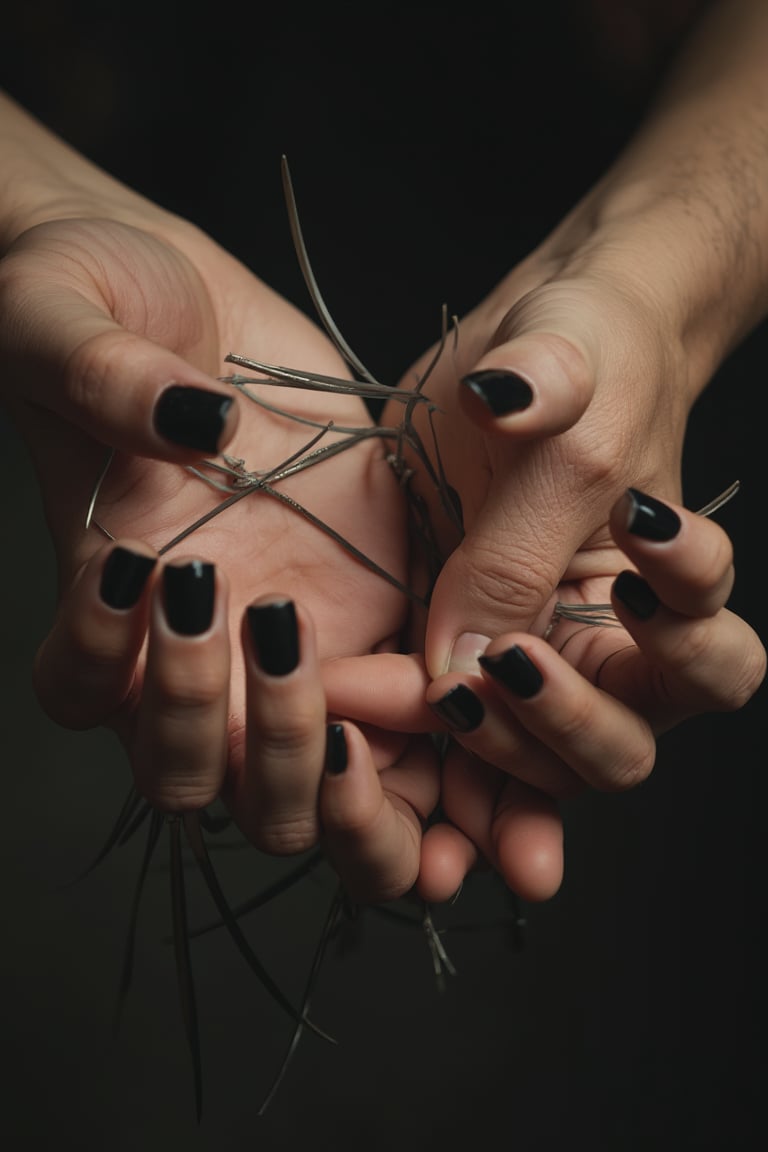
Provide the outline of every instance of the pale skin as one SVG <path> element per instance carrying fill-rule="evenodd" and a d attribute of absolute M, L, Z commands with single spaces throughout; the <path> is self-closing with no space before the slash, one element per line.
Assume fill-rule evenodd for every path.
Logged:
<path fill-rule="evenodd" d="M 196 556 L 217 564 L 216 618 L 204 636 L 181 640 L 165 628 L 157 572 L 120 627 L 97 601 L 98 576 L 108 544 L 82 527 L 83 511 L 108 444 L 122 454 L 104 489 L 100 515 L 120 542 L 150 555 L 197 513 L 200 483 L 158 462 L 191 463 L 201 455 L 158 438 L 151 417 L 158 396 L 171 381 L 225 394 L 215 379 L 229 350 L 342 376 L 344 364 L 319 330 L 192 226 L 143 201 L 53 139 L 10 102 L 2 102 L 3 182 L 0 349 L 9 410 L 34 454 L 59 563 L 62 608 L 35 671 L 41 701 L 67 727 L 109 723 L 122 733 L 147 798 L 167 808 L 203 805 L 222 789 L 248 836 L 273 851 L 297 851 L 322 835 L 349 891 L 360 899 L 385 899 L 414 885 L 431 900 L 448 898 L 482 857 L 522 893 L 541 900 L 558 888 L 564 863 L 556 798 L 575 786 L 628 787 L 651 771 L 656 734 L 700 710 L 740 708 L 765 677 L 765 650 L 751 628 L 724 608 L 733 576 L 728 540 L 715 524 L 694 518 L 679 506 L 679 463 L 687 411 L 724 352 L 765 313 L 765 291 L 757 258 L 766 220 L 752 207 L 753 245 L 730 254 L 743 271 L 722 324 L 711 323 L 718 287 L 729 274 L 727 245 L 703 251 L 679 178 L 675 139 L 691 137 L 691 118 L 714 112 L 745 127 L 732 138 L 755 154 L 740 86 L 702 86 L 681 80 L 696 97 L 658 115 L 591 197 L 460 326 L 459 363 L 443 360 L 429 386 L 446 413 L 440 434 L 446 468 L 461 498 L 467 535 L 460 545 L 445 532 L 446 563 L 427 618 L 425 660 L 408 661 L 371 697 L 362 669 L 345 684 L 347 657 L 364 657 L 373 677 L 405 621 L 406 601 L 283 508 L 243 500 L 167 560 Z M 345 536 L 358 498 L 356 542 L 406 578 L 404 519 L 391 474 L 373 445 L 347 454 L 298 480 L 331 516 L 343 492 Z M 289 774 L 284 771 L 285 738 L 266 731 L 256 699 L 267 691 L 240 635 L 244 607 L 263 595 L 295 597 L 301 619 L 302 659 L 295 681 L 279 685 L 287 731 L 301 699 L 310 701 Z M 607 602 L 613 577 L 627 566 L 640 569 L 663 602 L 659 613 L 642 625 L 614 601 L 627 632 L 589 629 L 558 653 L 570 626 L 542 639 L 555 600 Z M 441 777 L 442 801 L 451 822 L 420 834 L 440 786 L 435 764 L 421 747 L 372 732 L 368 725 L 414 732 L 440 727 L 429 707 L 460 680 L 482 697 L 487 717 L 473 733 L 461 733 Z M 614 507 L 631 484 L 677 507 L 683 526 L 673 542 L 652 546 L 631 538 Z M 468 372 L 489 367 L 514 371 L 533 387 L 534 403 L 500 420 L 456 381 Z M 544 689 L 530 701 L 512 697 L 475 664 L 478 651 L 495 652 L 520 645 L 544 676 Z M 752 108 L 761 79 L 754 44 L 765 25 L 756 5 L 744 5 L 718 69 L 745 77 Z M 325 723 L 321 679 L 331 714 L 343 717 L 350 763 L 341 775 L 324 774 Z M 217 446 L 250 461 L 256 417 L 239 405 L 228 414 Z M 216 656 L 204 700 L 196 703 L 184 678 L 189 652 L 207 646 Z M 319 418 L 362 425 L 366 417 L 359 401 L 335 398 Z M 272 463 L 306 441 L 306 431 L 271 429 Z M 173 749 L 173 715 L 180 697 L 197 739 Z M 717 164 L 703 145 L 699 159 L 716 196 Z M 463 633 L 471 634 L 470 662 L 449 662 Z M 686 75 L 704 68 L 710 40 L 705 36 Z M 687 270 L 698 299 L 676 281 Z M 573 717 L 590 715 L 589 741 Z M 189 750 L 202 747 L 219 753 L 196 761 Z M 474 469 L 450 467 L 471 457 Z"/>

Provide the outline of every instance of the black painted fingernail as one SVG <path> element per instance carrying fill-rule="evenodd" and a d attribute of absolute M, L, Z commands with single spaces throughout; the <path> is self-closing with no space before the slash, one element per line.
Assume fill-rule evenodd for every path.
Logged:
<path fill-rule="evenodd" d="M 472 391 L 490 410 L 494 416 L 502 416 L 527 409 L 533 401 L 533 390 L 525 380 L 513 373 L 496 370 L 484 370 L 465 376 L 460 382 Z"/>
<path fill-rule="evenodd" d="M 654 591 L 644 579 L 632 571 L 627 570 L 620 573 L 616 578 L 613 585 L 613 592 L 619 601 L 628 608 L 630 612 L 641 620 L 649 620 L 658 607 L 660 602 Z"/>
<path fill-rule="evenodd" d="M 223 431 L 228 413 L 233 403 L 233 398 L 194 387 L 175 385 L 164 390 L 155 405 L 154 420 L 155 429 L 160 435 L 176 444 L 206 452 L 217 452 L 219 440 Z"/>
<path fill-rule="evenodd" d="M 269 603 L 250 605 L 247 609 L 247 618 L 257 657 L 261 669 L 269 675 L 282 676 L 292 672 L 299 664 L 299 645 L 297 621 L 294 603 L 288 599 Z"/>
<path fill-rule="evenodd" d="M 495 679 L 514 694 L 526 699 L 533 697 L 543 685 L 543 678 L 539 670 L 523 649 L 516 645 L 497 655 L 487 656 L 483 655 L 478 658 L 480 665 Z"/>
<path fill-rule="evenodd" d="M 482 702 L 476 694 L 466 685 L 459 683 L 452 688 L 442 697 L 430 705 L 435 714 L 452 729 L 464 733 L 472 732 L 479 727 L 483 720 L 485 714 Z"/>
<path fill-rule="evenodd" d="M 676 512 L 663 503 L 633 488 L 629 488 L 627 492 L 630 507 L 627 528 L 634 535 L 655 542 L 665 542 L 674 538 L 680 530 L 681 522 Z"/>
<path fill-rule="evenodd" d="M 337 776 L 343 774 L 346 770 L 348 762 L 347 746 L 344 726 L 339 723 L 329 723 L 326 730 L 326 748 L 324 770 L 328 775 Z"/>
<path fill-rule="evenodd" d="M 200 635 L 209 628 L 213 619 L 215 582 L 215 570 L 213 564 L 195 561 L 182 565 L 167 565 L 163 570 L 165 614 L 169 625 L 174 632 L 184 635 Z"/>
<path fill-rule="evenodd" d="M 123 610 L 131 608 L 138 602 L 150 574 L 157 562 L 155 558 L 135 553 L 118 545 L 109 555 L 104 565 L 100 585 L 100 597 L 112 609 Z"/>

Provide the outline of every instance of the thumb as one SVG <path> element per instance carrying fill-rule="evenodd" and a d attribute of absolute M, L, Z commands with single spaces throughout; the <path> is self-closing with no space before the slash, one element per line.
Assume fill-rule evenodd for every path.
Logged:
<path fill-rule="evenodd" d="M 583 333 L 596 330 L 593 324 L 585 323 L 584 302 L 579 303 L 578 312 L 574 299 L 563 299 L 559 287 L 545 285 L 518 303 L 506 316 L 497 330 L 492 345 L 461 380 L 459 398 L 464 414 L 481 429 L 495 435 L 525 439 L 558 434 L 573 426 L 586 410 L 593 396 L 597 350 L 585 343 Z"/>
<path fill-rule="evenodd" d="M 509 631 L 544 633 L 553 611 L 553 593 L 577 545 L 570 538 L 554 533 L 551 538 L 540 532 L 532 540 L 523 538 L 524 526 L 521 519 L 519 533 L 509 516 L 501 515 L 497 526 L 485 525 L 467 535 L 445 564 L 435 583 L 430 600 L 425 638 L 425 663 L 430 678 L 434 679 L 446 672 L 478 673 L 477 660 L 494 637 Z"/>
<path fill-rule="evenodd" d="M 20 376 L 15 391 L 23 401 L 30 401 L 29 376 L 35 377 L 34 401 L 95 440 L 129 454 L 183 463 L 220 450 L 233 437 L 239 417 L 233 392 L 162 345 L 128 331 L 77 292 L 58 287 L 40 295 L 35 308 L 24 316 L 24 332 L 17 337 L 16 347 L 3 349 L 3 362 L 10 370 L 11 377 Z M 21 417 L 24 422 L 27 405 L 23 403 Z"/>
<path fill-rule="evenodd" d="M 465 536 L 441 570 L 431 595 L 425 642 L 425 660 L 432 678 L 448 671 L 477 672 L 477 658 L 492 637 L 511 630 L 544 631 L 552 611 L 553 593 L 594 523 L 600 501 L 584 495 L 578 486 L 588 483 L 582 463 L 590 441 L 568 430 L 578 423 L 593 398 L 597 359 L 592 349 L 568 332 L 564 318 L 554 309 L 547 313 L 545 327 L 542 308 L 535 308 L 529 316 L 517 310 L 498 329 L 499 342 L 486 352 L 460 383 L 460 412 L 484 433 L 484 448 L 492 479 L 478 501 L 479 482 L 475 474 L 487 466 L 465 458 L 453 461 L 448 473 L 459 477 L 458 491 L 470 518 L 464 520 Z"/>

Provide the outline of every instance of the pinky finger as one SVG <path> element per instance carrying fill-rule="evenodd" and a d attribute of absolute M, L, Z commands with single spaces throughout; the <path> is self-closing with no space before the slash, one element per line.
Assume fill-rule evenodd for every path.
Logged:
<path fill-rule="evenodd" d="M 348 722 L 328 723 L 325 763 L 320 793 L 320 813 L 326 852 L 351 899 L 364 903 L 384 902 L 398 898 L 413 887 L 418 876 L 422 835 L 420 817 L 410 803 L 385 791 L 363 732 Z"/>
<path fill-rule="evenodd" d="M 141 542 L 129 540 L 106 546 L 92 556 L 74 585 L 61 601 L 54 625 L 37 652 L 33 674 L 35 690 L 42 707 L 56 723 L 70 729 L 86 729 L 113 720 L 130 695 L 140 652 L 145 639 L 148 621 L 148 591 L 158 556 Z"/>

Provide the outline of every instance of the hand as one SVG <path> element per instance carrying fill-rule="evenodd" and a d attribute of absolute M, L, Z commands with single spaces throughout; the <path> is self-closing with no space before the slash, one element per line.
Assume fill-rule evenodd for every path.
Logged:
<path fill-rule="evenodd" d="M 726 534 L 715 522 L 677 506 L 667 506 L 632 489 L 610 511 L 616 580 L 597 581 L 586 589 L 597 603 L 613 603 L 615 625 L 604 627 L 560 617 L 546 639 L 519 630 L 496 637 L 485 650 L 475 674 L 448 672 L 430 683 L 422 659 L 384 655 L 357 662 L 335 661 L 328 699 L 342 693 L 352 716 L 381 724 L 384 710 L 369 690 L 366 674 L 374 684 L 386 661 L 390 686 L 386 710 L 413 731 L 429 722 L 411 706 L 421 690 L 453 738 L 442 772 L 441 798 L 445 821 L 430 828 L 424 838 L 419 886 L 426 899 L 441 900 L 452 897 L 469 870 L 481 863 L 496 868 L 517 893 L 530 900 L 546 899 L 557 891 L 563 876 L 562 830 L 557 803 L 589 785 L 602 790 L 627 789 L 646 778 L 654 766 L 657 737 L 685 718 L 704 711 L 738 709 L 750 699 L 766 675 L 766 652 L 753 629 L 725 607 L 734 579 L 732 548 Z M 572 590 L 562 589 L 562 599 L 573 604 Z"/>
<path fill-rule="evenodd" d="M 768 312 L 768 279 L 762 257 L 768 233 L 766 202 L 768 153 L 754 145 L 767 92 L 768 14 L 756 0 L 710 5 L 692 29 L 639 128 L 597 183 L 552 231 L 459 325 L 456 350 L 444 353 L 424 388 L 444 413 L 434 418 L 445 471 L 463 506 L 464 539 L 451 530 L 421 469 L 415 483 L 432 511 L 446 563 L 436 580 L 426 631 L 426 663 L 432 678 L 450 669 L 470 669 L 490 638 L 513 627 L 542 633 L 549 622 L 554 591 L 562 581 L 581 584 L 606 574 L 605 555 L 610 559 L 609 510 L 630 484 L 672 502 L 681 500 L 681 459 L 688 412 L 724 358 Z M 404 379 L 408 385 L 425 374 L 434 352 L 429 350 Z M 425 432 L 425 412 L 416 413 L 415 423 Z"/>
<path fill-rule="evenodd" d="M 305 609 L 280 594 L 264 595 L 245 607 L 237 640 L 244 667 L 244 748 L 236 757 L 231 754 L 231 684 L 230 589 L 226 574 L 207 561 L 186 555 L 164 563 L 142 542 L 128 539 L 99 548 L 64 601 L 47 643 L 43 675 L 52 677 L 51 689 L 61 689 L 64 668 L 73 668 L 78 691 L 87 693 L 93 709 L 105 711 L 112 700 L 129 699 L 119 709 L 138 790 L 156 809 L 173 811 L 203 808 L 219 794 L 245 837 L 265 852 L 277 855 L 299 854 L 321 844 L 334 865 L 351 899 L 363 902 L 393 899 L 412 888 L 418 876 L 422 825 L 436 805 L 438 792 L 437 760 L 427 739 L 359 727 L 343 720 L 328 720 L 314 625 Z M 147 651 L 140 693 L 129 688 L 140 650 Z M 83 653 L 99 653 L 98 667 L 83 659 Z"/>
<path fill-rule="evenodd" d="M 249 469 L 271 470 L 293 455 L 331 419 L 340 428 L 371 427 L 360 398 L 284 388 L 261 389 L 267 400 L 315 422 L 310 426 L 288 420 L 238 397 L 222 416 L 235 391 L 216 379 L 230 350 L 255 353 L 266 360 L 346 377 L 341 359 L 319 329 L 193 227 L 147 207 L 145 226 L 92 219 L 59 221 L 36 226 L 19 236 L 0 266 L 0 359 L 6 402 L 33 455 L 56 552 L 63 617 L 56 642 L 44 642 L 37 661 L 36 684 L 44 709 L 68 728 L 110 723 L 131 749 L 144 672 L 145 650 L 134 645 L 134 664 L 112 675 L 112 655 L 96 648 L 66 599 L 105 540 L 95 528 L 85 529 L 86 511 L 109 447 L 117 452 L 99 492 L 93 518 L 116 538 L 146 541 L 156 553 L 196 518 L 225 499 L 181 464 L 197 464 L 223 446 Z M 253 491 L 184 541 L 227 576 L 232 663 L 227 755 L 235 770 L 244 763 L 245 721 L 244 667 L 238 639 L 243 608 L 266 590 L 299 595 L 315 624 L 322 659 L 395 645 L 408 603 L 402 592 L 349 554 L 347 550 L 290 506 L 261 491 Z M 274 486 L 328 524 L 397 578 L 405 578 L 406 545 L 401 495 L 377 439 L 369 439 Z M 182 782 L 155 799 L 171 807 L 188 801 Z M 170 384 L 186 389 L 181 411 L 166 403 Z M 345 437 L 334 429 L 317 446 Z M 60 645 L 61 630 L 71 630 L 66 646 Z M 199 401 L 200 420 L 189 399 Z M 197 788 L 194 803 L 205 801 Z"/>

